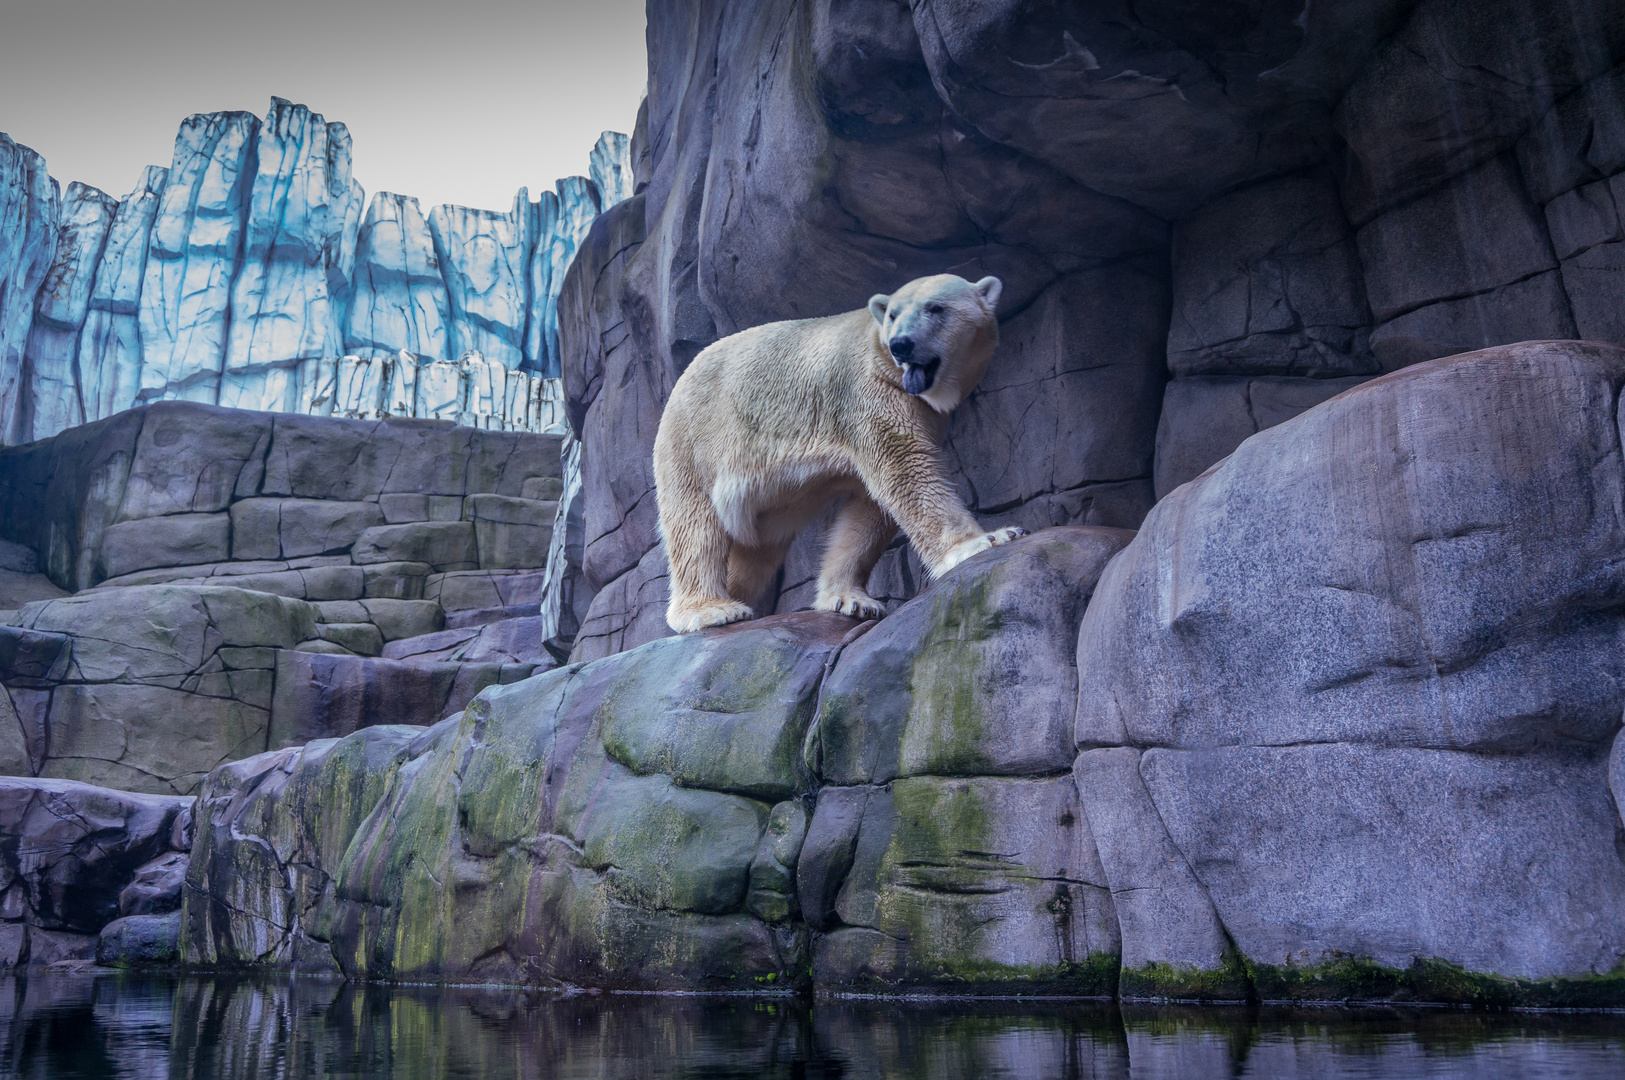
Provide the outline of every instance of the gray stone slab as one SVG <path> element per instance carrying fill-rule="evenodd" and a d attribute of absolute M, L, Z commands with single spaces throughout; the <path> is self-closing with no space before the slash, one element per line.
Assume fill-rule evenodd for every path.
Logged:
<path fill-rule="evenodd" d="M 364 531 L 355 543 L 351 554 L 355 562 L 362 565 L 381 563 L 408 562 L 428 563 L 436 570 L 472 569 L 479 564 L 473 522 L 431 522 L 377 526 Z"/>
<path fill-rule="evenodd" d="M 124 522 L 108 527 L 102 537 L 99 558 L 101 577 L 116 577 L 143 569 L 221 562 L 231 558 L 230 542 L 231 526 L 229 514 L 178 514 Z"/>
<path fill-rule="evenodd" d="M 440 630 L 444 623 L 444 612 L 434 601 L 373 598 L 359 602 L 368 620 L 377 625 L 386 642 L 434 633 Z"/>
<path fill-rule="evenodd" d="M 1390 371 L 1423 361 L 1494 346 L 1532 340 L 1571 339 L 1579 336 L 1560 274 L 1548 271 L 1516 283 L 1465 298 L 1427 305 L 1378 326 L 1371 334 L 1371 347 L 1384 369 Z"/>
<path fill-rule="evenodd" d="M 1625 346 L 1625 243 L 1599 244 L 1564 262 L 1561 281 L 1572 306 L 1578 335 L 1583 339 Z"/>
<path fill-rule="evenodd" d="M 1541 213 L 1529 202 L 1511 157 L 1503 155 L 1458 177 L 1438 190 L 1380 216 L 1359 230 L 1357 237 L 1372 310 L 1379 321 L 1390 320 L 1423 305 L 1489 291 L 1556 268 L 1557 264 Z"/>
<path fill-rule="evenodd" d="M 1372 317 L 1365 301 L 1364 277 L 1350 227 L 1330 178 L 1298 176 L 1265 182 L 1217 199 L 1178 224 L 1173 243 L 1173 309 L 1168 342 L 1169 368 L 1176 376 L 1264 374 L 1335 376 L 1374 374 L 1377 368 L 1367 352 L 1366 335 Z"/>
<path fill-rule="evenodd" d="M 1396 969 L 1418 958 L 1439 958 L 1468 969 L 1532 979 L 1610 973 L 1625 959 L 1625 908 L 1604 898 L 1625 896 L 1625 867 L 1612 849 L 1618 823 L 1600 755 L 1558 752 L 1504 756 L 1366 745 L 1329 744 L 1288 748 L 1240 747 L 1196 751 L 1148 750 L 1141 766 L 1158 815 L 1211 897 L 1225 927 L 1245 956 L 1275 964 L 1314 964 L 1346 955 L 1364 956 Z"/>

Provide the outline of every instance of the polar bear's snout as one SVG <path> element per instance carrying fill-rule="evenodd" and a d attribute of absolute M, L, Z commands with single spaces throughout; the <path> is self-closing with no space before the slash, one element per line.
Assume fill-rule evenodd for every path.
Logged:
<path fill-rule="evenodd" d="M 900 334 L 887 341 L 887 349 L 895 365 L 903 371 L 903 387 L 906 392 L 916 396 L 925 392 L 934 384 L 941 361 L 940 356 L 926 356 L 916 355 L 915 339 L 907 334 Z"/>

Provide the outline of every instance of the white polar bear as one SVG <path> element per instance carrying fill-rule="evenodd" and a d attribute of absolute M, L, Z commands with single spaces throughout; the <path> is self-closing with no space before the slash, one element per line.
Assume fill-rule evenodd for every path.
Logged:
<path fill-rule="evenodd" d="M 871 619 L 884 615 L 883 607 L 865 592 L 868 577 L 901 525 L 934 577 L 972 555 L 1025 534 L 1021 528 L 982 529 L 947 480 L 940 448 L 947 414 L 967 397 L 985 371 L 999 340 L 995 309 L 1002 285 L 992 276 L 973 284 L 952 274 L 914 280 L 890 296 L 874 296 L 866 309 L 830 317 L 768 324 L 727 337 L 701 352 L 677 382 L 663 413 L 653 452 L 660 526 L 670 565 L 669 625 L 680 634 L 754 617 L 752 607 L 775 576 L 796 533 L 835 499 L 846 497 L 830 532 L 813 607 Z"/>

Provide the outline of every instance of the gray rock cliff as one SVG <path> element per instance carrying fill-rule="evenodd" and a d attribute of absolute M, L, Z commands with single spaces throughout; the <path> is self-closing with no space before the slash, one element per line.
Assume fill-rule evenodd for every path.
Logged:
<path fill-rule="evenodd" d="M 1621 696 L 1615 574 L 1623 484 L 1613 403 L 1625 378 L 1625 349 L 1549 341 L 1433 361 L 1362 385 L 1248 440 L 1222 465 L 1163 499 L 1138 533 L 1092 527 L 1051 528 L 970 560 L 877 624 L 805 611 L 661 641 L 480 693 L 464 710 L 430 727 L 376 727 L 233 763 L 201 785 L 179 948 L 193 964 L 284 967 L 374 977 L 653 989 L 798 985 L 832 990 L 1068 993 L 1219 998 L 1382 998 L 1561 1005 L 1617 1000 L 1625 940 L 1625 876 L 1615 849 Z"/>

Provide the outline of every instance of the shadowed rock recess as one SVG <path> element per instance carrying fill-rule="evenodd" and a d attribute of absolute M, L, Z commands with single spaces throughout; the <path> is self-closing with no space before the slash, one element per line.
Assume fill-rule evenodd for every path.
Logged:
<path fill-rule="evenodd" d="M 1625 1007 L 1625 421 L 1625 6 L 1602 0 L 1366 0 L 1332 5 L 901 0 L 650 0 L 648 94 L 615 186 L 630 194 L 588 223 L 521 207 L 507 216 L 376 200 L 368 216 L 335 180 L 321 237 L 361 230 L 344 338 L 560 365 L 572 439 L 422 418 L 338 419 L 160 401 L 0 452 L 0 965 L 66 960 L 607 989 L 1108 996 Z M 650 456 L 663 403 L 687 364 L 719 336 L 774 320 L 848 311 L 918 275 L 1001 276 L 1001 345 L 985 379 L 949 422 L 946 469 L 981 522 L 1033 530 L 931 582 L 901 537 L 868 583 L 889 614 L 874 623 L 809 611 L 822 531 L 797 541 L 763 619 L 670 637 Z M 62 417 L 68 335 L 121 358 L 185 285 L 190 233 L 163 234 L 165 265 L 125 266 L 131 235 L 204 208 L 213 181 L 155 176 L 116 208 L 85 188 L 58 199 L 34 158 L 0 141 L 0 414 Z M 263 315 L 207 346 L 215 392 L 279 377 L 257 361 L 279 289 L 241 276 L 198 300 Z M 171 170 L 188 176 L 241 142 L 296 134 L 220 114 L 197 119 Z M 238 185 L 244 252 L 293 242 L 263 228 L 250 177 Z M 516 252 L 495 277 L 456 272 L 459 246 Z M 556 294 L 556 344 L 510 300 Z M 333 309 L 344 289 L 306 274 L 301 310 Z M 225 325 L 200 308 L 177 336 Z M 585 234 L 574 258 L 539 237 Z"/>

